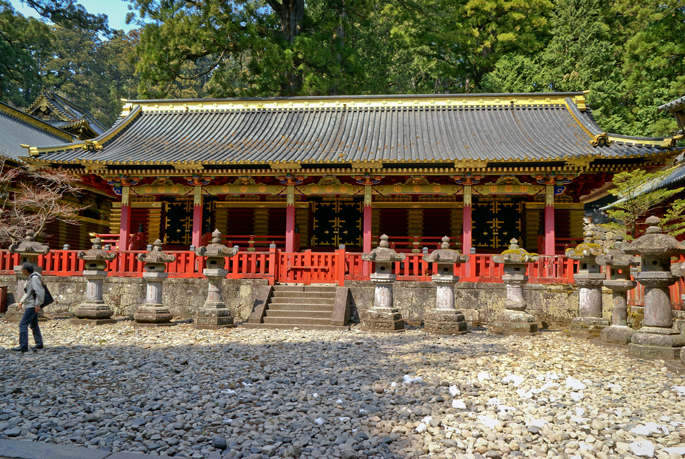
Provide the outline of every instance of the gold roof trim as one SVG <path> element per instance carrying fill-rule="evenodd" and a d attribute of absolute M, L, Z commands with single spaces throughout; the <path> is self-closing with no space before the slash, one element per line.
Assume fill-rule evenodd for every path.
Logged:
<path fill-rule="evenodd" d="M 540 93 L 538 94 L 448 94 L 425 96 L 427 95 L 396 95 L 357 97 L 344 97 L 263 99 L 179 100 L 154 100 L 146 101 L 121 99 L 124 103 L 122 116 L 126 116 L 136 107 L 141 107 L 144 112 L 167 111 L 176 111 L 180 112 L 214 110 L 268 110 L 299 109 L 303 110 L 341 108 L 399 108 L 448 106 L 455 107 L 516 106 L 565 105 L 565 99 L 570 97 L 583 111 L 585 106 L 585 95 L 564 93 Z"/>

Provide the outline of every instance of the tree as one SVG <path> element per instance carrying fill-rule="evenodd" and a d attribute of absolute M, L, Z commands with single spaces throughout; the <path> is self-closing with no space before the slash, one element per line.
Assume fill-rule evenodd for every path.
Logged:
<path fill-rule="evenodd" d="M 95 15 L 88 13 L 86 9 L 75 0 L 21 0 L 22 4 L 25 4 L 37 11 L 39 15 L 48 20 L 63 27 L 70 28 L 75 28 L 94 32 L 109 33 L 108 20 L 107 15 Z"/>
<path fill-rule="evenodd" d="M 6 0 L 0 0 L 0 100 L 20 106 L 29 104 L 38 94 L 41 88 L 41 80 L 40 69 L 48 57 L 51 48 L 49 27 L 34 18 L 27 18 L 16 12 Z"/>
<path fill-rule="evenodd" d="M 61 221 L 74 225 L 80 224 L 73 218 L 86 208 L 63 201 L 66 196 L 77 196 L 81 190 L 76 177 L 61 169 L 52 169 L 32 170 L 22 167 L 10 167 L 3 161 L 0 165 L 0 244 L 9 244 L 21 241 L 24 237 L 27 230 L 33 230 L 37 236 L 43 232 L 47 224 L 54 221 Z"/>
<path fill-rule="evenodd" d="M 667 175 L 669 171 L 648 172 L 644 170 L 637 169 L 632 171 L 619 173 L 614 176 L 613 181 L 615 188 L 608 190 L 613 195 L 619 198 L 606 213 L 616 222 L 605 225 L 626 235 L 628 240 L 636 238 L 638 234 L 638 225 L 655 210 L 662 206 L 685 188 L 670 189 L 658 188 L 660 181 Z M 685 232 L 685 222 L 682 222 L 683 211 L 685 211 L 685 199 L 674 199 L 668 206 L 661 221 L 661 226 L 670 234 L 674 236 Z"/>

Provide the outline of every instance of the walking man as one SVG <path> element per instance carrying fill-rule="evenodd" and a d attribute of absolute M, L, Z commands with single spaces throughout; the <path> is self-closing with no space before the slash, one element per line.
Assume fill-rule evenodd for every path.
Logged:
<path fill-rule="evenodd" d="M 40 274 L 34 272 L 33 266 L 29 263 L 22 264 L 22 274 L 28 278 L 25 284 L 24 294 L 18 305 L 24 309 L 24 313 L 19 325 L 20 339 L 20 346 L 12 349 L 13 351 L 26 352 L 29 350 L 28 343 L 28 327 L 30 326 L 34 337 L 35 345 L 32 349 L 36 350 L 43 349 L 43 342 L 41 332 L 38 323 L 38 314 L 41 310 L 41 306 L 44 302 L 45 292 Z"/>

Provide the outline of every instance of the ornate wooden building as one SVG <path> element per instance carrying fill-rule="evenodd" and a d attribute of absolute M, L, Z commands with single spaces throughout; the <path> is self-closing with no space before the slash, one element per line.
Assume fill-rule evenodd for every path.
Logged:
<path fill-rule="evenodd" d="M 7 168 L 15 168 L 24 164 L 21 156 L 26 154 L 26 150 L 22 148 L 22 144 L 52 143 L 58 145 L 70 144 L 77 139 L 73 134 L 59 129 L 20 110 L 0 103 L 0 162 L 3 166 L 0 173 L 7 171 Z M 48 242 L 53 248 L 62 247 L 65 243 L 75 248 L 81 248 L 89 246 L 89 233 L 107 231 L 109 223 L 108 219 L 113 195 L 110 189 L 109 193 L 101 187 L 94 187 L 83 184 L 84 191 L 80 199 L 80 204 L 85 204 L 91 206 L 79 215 L 74 217 L 81 225 L 75 226 L 59 221 L 50 222 L 39 239 L 44 242 Z M 14 193 L 17 189 L 16 184 L 10 184 L 7 190 L 0 189 L 0 192 Z M 77 201 L 75 197 L 67 198 Z"/>
<path fill-rule="evenodd" d="M 610 181 L 615 171 L 668 164 L 680 151 L 674 138 L 638 138 L 603 132 L 596 123 L 582 93 L 567 93 L 309 97 L 258 99 L 156 100 L 127 101 L 116 125 L 96 138 L 67 144 L 32 144 L 25 159 L 36 166 L 65 167 L 82 176 L 85 183 L 116 192 L 110 230 L 128 242 L 130 233 L 142 228 L 148 243 L 160 237 L 170 249 L 202 244 L 202 236 L 217 227 L 229 242 L 258 250 L 273 241 L 289 252 L 305 249 L 329 251 L 344 243 L 349 250 L 370 251 L 378 235 L 388 234 L 399 250 L 415 250 L 434 246 L 444 234 L 461 243 L 464 253 L 473 247 L 480 253 L 500 252 L 516 236 L 527 250 L 555 254 L 582 236 L 584 204 Z"/>

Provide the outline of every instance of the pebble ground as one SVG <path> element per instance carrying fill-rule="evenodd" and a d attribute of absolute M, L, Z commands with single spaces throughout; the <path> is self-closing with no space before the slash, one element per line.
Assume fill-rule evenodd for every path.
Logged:
<path fill-rule="evenodd" d="M 629 357 L 625 348 L 609 347 L 568 337 L 562 332 L 546 332 L 534 337 L 498 336 L 481 329 L 462 336 L 433 337 L 416 328 L 400 334 L 368 334 L 355 328 L 348 332 L 250 330 L 238 328 L 214 331 L 194 330 L 191 323 L 160 329 L 135 328 L 130 320 L 97 327 L 73 326 L 68 320 L 56 319 L 42 324 L 46 349 L 22 354 L 10 351 L 18 342 L 17 325 L 0 321 L 0 437 L 75 445 L 107 450 L 199 458 L 479 458 L 483 457 L 618 458 L 647 457 L 674 459 L 685 456 L 685 367 Z"/>

